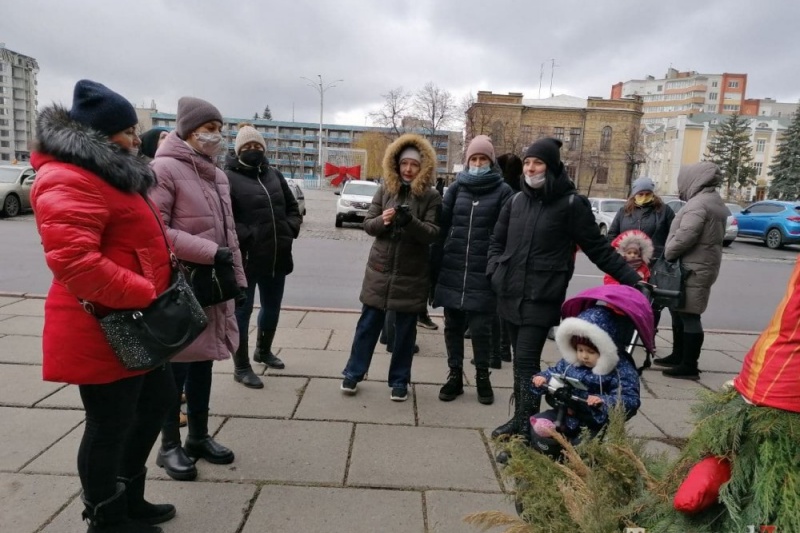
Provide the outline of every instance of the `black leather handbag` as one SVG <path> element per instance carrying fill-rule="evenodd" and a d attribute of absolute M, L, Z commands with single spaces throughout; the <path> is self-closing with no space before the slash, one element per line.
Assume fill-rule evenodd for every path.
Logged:
<path fill-rule="evenodd" d="M 201 307 L 207 307 L 233 299 L 239 294 L 240 290 L 236 279 L 233 265 L 206 265 L 184 262 L 182 264 L 191 287 Z"/>
<path fill-rule="evenodd" d="M 651 270 L 649 282 L 651 284 L 661 291 L 669 291 L 675 296 L 663 296 L 656 293 L 654 296 L 654 304 L 661 307 L 678 308 L 682 307 L 685 302 L 685 280 L 687 273 L 679 257 L 676 261 L 668 261 L 662 256 L 656 260 Z"/>
<path fill-rule="evenodd" d="M 161 219 L 145 197 L 146 203 L 158 220 L 170 258 L 172 270 L 171 285 L 145 309 L 114 311 L 99 319 L 101 329 L 116 355 L 125 368 L 129 370 L 151 370 L 166 363 L 196 339 L 208 325 L 208 318 L 187 282 L 180 265 L 169 244 Z M 94 314 L 94 307 L 90 302 L 80 301 L 87 312 Z"/>

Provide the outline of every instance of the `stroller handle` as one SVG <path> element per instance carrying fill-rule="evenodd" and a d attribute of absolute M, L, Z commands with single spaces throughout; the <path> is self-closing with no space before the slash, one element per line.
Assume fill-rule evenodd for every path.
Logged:
<path fill-rule="evenodd" d="M 635 288 L 641 292 L 645 296 L 649 299 L 656 297 L 667 298 L 674 298 L 676 299 L 680 297 L 680 291 L 676 291 L 661 289 L 654 285 L 644 281 L 636 282 Z"/>

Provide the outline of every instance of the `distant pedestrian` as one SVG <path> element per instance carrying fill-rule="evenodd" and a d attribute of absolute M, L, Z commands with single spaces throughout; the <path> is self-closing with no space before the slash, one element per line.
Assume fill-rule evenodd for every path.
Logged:
<path fill-rule="evenodd" d="M 150 160 L 153 159 L 158 148 L 166 138 L 169 132 L 169 129 L 165 127 L 154 127 L 141 135 L 141 141 L 140 154 L 146 157 Z"/>
<path fill-rule="evenodd" d="M 436 154 L 429 142 L 419 135 L 405 134 L 388 146 L 383 162 L 384 181 L 374 196 L 364 222 L 364 230 L 375 238 L 367 262 L 360 299 L 363 306 L 354 337 L 349 359 L 343 372 L 344 378 L 341 384 L 342 393 L 351 395 L 356 393 L 358 384 L 368 371 L 387 311 L 396 311 L 395 337 L 388 378 L 392 401 L 407 401 L 410 380 L 418 314 L 426 309 L 430 285 L 430 246 L 439 235 L 438 217 L 442 198 L 432 186 L 435 178 Z"/>
<path fill-rule="evenodd" d="M 673 309 L 676 321 L 673 326 L 674 349 L 669 357 L 655 359 L 657 365 L 672 367 L 662 372 L 665 376 L 687 379 L 699 379 L 698 363 L 704 339 L 701 315 L 707 308 L 711 287 L 717 279 L 721 264 L 723 243 L 727 219 L 729 212 L 716 189 L 723 182 L 719 166 L 709 162 L 701 162 L 696 164 L 683 166 L 679 171 L 678 180 L 679 197 L 686 202 L 672 222 L 664 251 L 664 257 L 671 261 L 680 259 L 688 274 L 685 279 L 685 297 L 683 305 Z"/>
<path fill-rule="evenodd" d="M 204 265 L 233 266 L 237 283 L 241 288 L 240 299 L 244 297 L 247 283 L 242 264 L 232 211 L 228 178 L 215 164 L 216 157 L 223 151 L 222 117 L 218 109 L 208 102 L 194 97 L 182 97 L 178 103 L 176 129 L 168 134 L 151 164 L 158 178 L 158 185 L 150 194 L 161 212 L 179 260 Z M 180 396 L 176 394 L 162 431 L 162 444 L 156 463 L 174 480 L 192 480 L 198 475 L 193 457 L 217 464 L 228 464 L 234 460 L 234 453 L 209 435 L 208 421 L 213 361 L 228 359 L 238 348 L 239 336 L 234 311 L 234 300 L 230 300 L 204 308 L 210 324 L 199 338 L 177 356 L 171 364 L 177 389 L 185 388 L 188 423 L 188 435 L 182 448 L 179 427 Z"/>
<path fill-rule="evenodd" d="M 440 242 L 441 266 L 435 292 L 434 307 L 444 307 L 445 335 L 449 373 L 447 381 L 440 390 L 439 400 L 451 401 L 463 393 L 464 334 L 466 327 L 470 329 L 476 370 L 475 381 L 479 403 L 493 404 L 494 398 L 489 369 L 492 358 L 496 358 L 499 367 L 499 351 L 493 349 L 493 324 L 497 316 L 497 301 L 486 274 L 490 239 L 502 207 L 513 194 L 511 187 L 506 184 L 496 164 L 494 148 L 488 136 L 480 135 L 471 140 L 466 152 L 466 169 L 458 173 L 456 180 L 447 190 L 442 206 Z"/>
<path fill-rule="evenodd" d="M 505 183 L 509 185 L 514 192 L 517 192 L 521 190 L 521 181 L 523 178 L 523 163 L 518 155 L 511 153 L 506 153 L 497 157 L 497 164 L 501 169 Z"/>
<path fill-rule="evenodd" d="M 268 163 L 265 138 L 251 124 L 240 124 L 235 143 L 235 159 L 230 159 L 225 169 L 230 183 L 234 218 L 247 278 L 247 298 L 235 311 L 239 332 L 239 346 L 234 355 L 234 379 L 249 388 L 263 388 L 263 383 L 253 371 L 249 362 L 248 343 L 249 326 L 255 298 L 255 291 L 258 286 L 261 307 L 258 316 L 257 342 L 253 359 L 271 368 L 282 369 L 286 366 L 271 350 L 278 325 L 286 278 L 293 270 L 292 246 L 299 233 L 302 219 L 297 202 L 282 174 Z"/>
<path fill-rule="evenodd" d="M 133 106 L 123 97 L 98 82 L 82 80 L 75 85 L 72 107 L 69 111 L 57 104 L 46 107 L 38 115 L 36 129 L 37 142 L 30 161 L 38 173 L 30 196 L 48 265 L 54 277 L 45 305 L 45 318 L 42 344 L 44 380 L 77 385 L 86 417 L 77 463 L 89 532 L 156 533 L 163 531 L 154 525 L 175 517 L 175 507 L 167 504 L 153 505 L 144 499 L 147 469 L 144 465 L 160 430 L 168 405 L 177 394 L 168 365 L 148 372 L 126 370 L 108 343 L 97 318 L 82 308 L 81 299 L 91 304 L 98 317 L 115 310 L 144 309 L 170 286 L 172 268 L 157 212 L 147 199 L 147 193 L 155 184 L 155 177 L 144 160 L 136 155 L 140 144 L 136 131 L 137 118 Z"/>

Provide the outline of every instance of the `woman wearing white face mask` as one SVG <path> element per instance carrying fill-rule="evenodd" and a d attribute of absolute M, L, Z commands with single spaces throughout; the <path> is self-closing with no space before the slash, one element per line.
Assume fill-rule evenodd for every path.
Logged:
<path fill-rule="evenodd" d="M 478 399 L 481 404 L 492 404 L 494 399 L 489 370 L 492 355 L 499 359 L 499 353 L 492 354 L 492 329 L 496 313 L 497 302 L 486 275 L 489 245 L 491 235 L 503 205 L 513 194 L 496 163 L 494 147 L 487 136 L 479 135 L 470 142 L 466 152 L 467 168 L 458 174 L 455 183 L 447 189 L 442 206 L 440 240 L 441 265 L 433 305 L 444 307 L 445 326 L 444 331 L 448 357 L 449 377 L 439 394 L 440 401 L 451 401 L 463 393 L 464 329 L 470 327 L 476 371 L 475 381 Z"/>
<path fill-rule="evenodd" d="M 198 98 L 182 97 L 178 104 L 176 130 L 170 133 L 159 148 L 151 165 L 156 173 L 158 184 L 150 196 L 160 210 L 179 260 L 204 265 L 233 265 L 237 282 L 242 291 L 240 296 L 245 297 L 246 279 L 242 264 L 232 211 L 229 182 L 224 172 L 215 166 L 216 158 L 224 148 L 221 128 L 223 123 L 221 113 L 211 104 Z M 157 462 L 173 479 L 190 480 L 198 475 L 194 463 L 189 457 L 202 458 L 217 464 L 227 464 L 234 460 L 234 453 L 210 437 L 208 431 L 208 413 L 213 361 L 227 359 L 237 350 L 239 339 L 233 299 L 204 308 L 210 320 L 208 327 L 195 342 L 173 359 L 172 367 L 178 391 L 185 388 L 189 433 L 183 448 L 178 430 L 180 398 L 177 394 L 162 430 L 162 443 Z"/>
<path fill-rule="evenodd" d="M 578 194 L 560 159 L 561 140 L 545 137 L 533 143 L 525 152 L 520 192 L 505 204 L 495 228 L 490 246 L 487 274 L 498 297 L 498 314 L 507 321 L 514 351 L 514 376 L 515 414 L 510 420 L 493 431 L 492 437 L 519 435 L 526 439 L 530 434 L 529 417 L 539 411 L 539 397 L 534 398 L 530 391 L 531 377 L 540 371 L 540 357 L 550 328 L 558 323 L 568 284 L 574 271 L 576 246 L 599 268 L 623 284 L 633 285 L 641 279 L 600 233 L 588 200 Z"/>

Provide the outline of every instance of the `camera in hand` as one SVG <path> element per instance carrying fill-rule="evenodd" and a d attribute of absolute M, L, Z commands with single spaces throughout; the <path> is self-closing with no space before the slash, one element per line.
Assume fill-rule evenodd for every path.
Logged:
<path fill-rule="evenodd" d="M 394 222 L 396 227 L 403 227 L 409 224 L 412 218 L 409 205 L 403 204 L 395 207 L 395 213 L 396 211 Z"/>
<path fill-rule="evenodd" d="M 404 205 L 399 205 L 395 207 L 396 214 L 397 213 L 403 213 L 408 214 L 410 210 L 409 205 L 407 204 L 402 204 Z"/>

